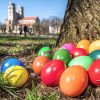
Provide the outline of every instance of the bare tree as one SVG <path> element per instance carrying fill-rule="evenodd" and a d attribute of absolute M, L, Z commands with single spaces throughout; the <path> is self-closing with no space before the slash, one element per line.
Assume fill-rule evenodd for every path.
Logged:
<path fill-rule="evenodd" d="M 40 23 L 37 23 L 33 24 L 32 28 L 33 32 L 33 34 L 38 33 L 40 33 Z"/>
<path fill-rule="evenodd" d="M 33 24 L 32 27 L 33 34 L 36 33 L 36 24 Z"/>
<path fill-rule="evenodd" d="M 59 28 L 60 28 L 62 23 L 62 19 L 56 16 L 50 16 L 49 19 L 49 24 L 58 34 L 59 32 Z"/>
<path fill-rule="evenodd" d="M 6 34 L 6 25 L 1 23 L 0 24 L 0 29 L 3 34 Z"/>
<path fill-rule="evenodd" d="M 49 20 L 47 19 L 43 19 L 40 24 L 41 25 L 41 29 L 42 33 L 49 33 Z"/>

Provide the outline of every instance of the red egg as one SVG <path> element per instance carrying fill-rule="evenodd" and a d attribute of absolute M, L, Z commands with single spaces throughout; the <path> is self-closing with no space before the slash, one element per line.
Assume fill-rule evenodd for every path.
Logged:
<path fill-rule="evenodd" d="M 89 55 L 88 54 L 88 53 L 85 49 L 81 48 L 76 48 L 72 50 L 72 57 L 85 56 Z"/>
<path fill-rule="evenodd" d="M 100 86 L 100 60 L 95 60 L 91 65 L 88 70 L 89 76 L 92 83 L 97 86 Z"/>
<path fill-rule="evenodd" d="M 41 74 L 41 79 L 43 83 L 47 86 L 55 86 L 59 84 L 59 81 L 62 73 L 64 72 L 65 68 L 64 62 L 60 60 L 53 60 L 49 62 L 43 67 Z"/>

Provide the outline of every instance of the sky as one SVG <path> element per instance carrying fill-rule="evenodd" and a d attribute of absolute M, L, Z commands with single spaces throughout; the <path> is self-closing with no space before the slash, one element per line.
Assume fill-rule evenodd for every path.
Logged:
<path fill-rule="evenodd" d="M 0 22 L 4 22 L 4 21 L 7 17 L 8 11 L 8 7 L 9 1 L 13 1 L 16 5 L 16 8 L 18 4 L 21 4 L 24 8 L 24 16 L 28 17 L 29 16 L 38 16 L 40 19 L 41 20 L 44 18 L 49 18 L 51 16 L 57 16 L 61 18 L 65 17 L 64 16 L 65 11 L 67 3 L 67 0 L 0 0 Z"/>

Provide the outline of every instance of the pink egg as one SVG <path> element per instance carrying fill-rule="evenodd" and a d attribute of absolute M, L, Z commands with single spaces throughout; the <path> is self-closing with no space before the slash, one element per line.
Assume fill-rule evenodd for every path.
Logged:
<path fill-rule="evenodd" d="M 76 48 L 74 44 L 72 43 L 65 43 L 64 46 L 63 44 L 61 48 L 64 49 L 68 50 L 71 54 L 72 52 L 72 50 Z"/>

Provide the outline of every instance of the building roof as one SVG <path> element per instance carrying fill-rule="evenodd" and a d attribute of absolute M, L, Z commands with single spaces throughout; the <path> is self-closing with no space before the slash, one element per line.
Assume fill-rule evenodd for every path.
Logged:
<path fill-rule="evenodd" d="M 32 26 L 34 24 L 18 24 L 15 26 Z"/>
<path fill-rule="evenodd" d="M 26 17 L 19 19 L 22 20 L 35 20 L 39 17 L 35 16 L 32 16 L 34 17 Z"/>
<path fill-rule="evenodd" d="M 35 16 L 32 16 L 34 17 L 25 17 L 18 20 L 35 20 L 39 17 Z M 8 21 L 8 18 L 6 18 L 5 21 Z"/>

